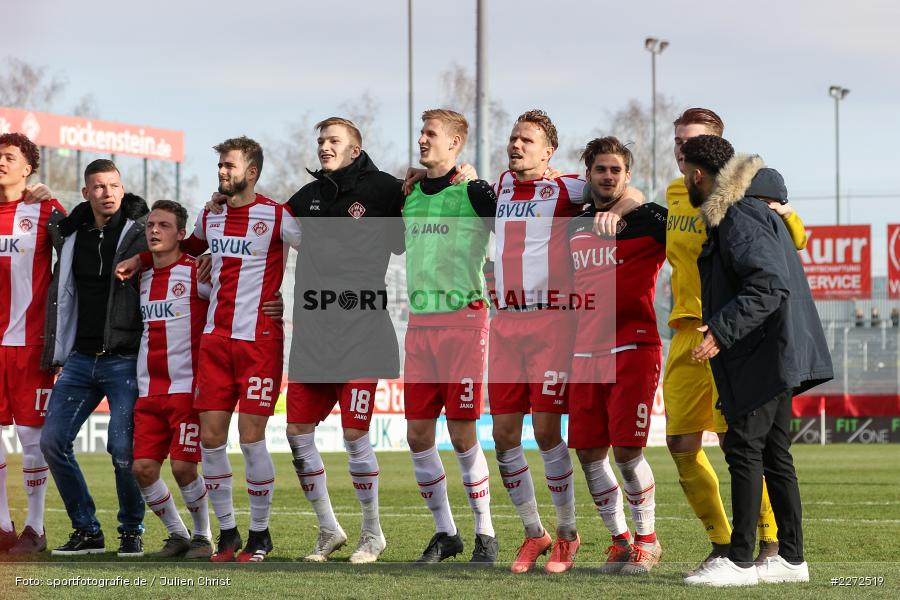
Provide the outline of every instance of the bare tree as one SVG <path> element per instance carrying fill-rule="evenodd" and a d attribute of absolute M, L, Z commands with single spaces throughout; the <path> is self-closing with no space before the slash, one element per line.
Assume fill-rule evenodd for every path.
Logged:
<path fill-rule="evenodd" d="M 309 113 L 304 113 L 299 120 L 285 125 L 283 137 L 264 139 L 262 143 L 265 155 L 264 167 L 260 185 L 258 187 L 261 193 L 281 202 L 288 200 L 293 194 L 312 179 L 307 170 L 314 171 L 319 167 L 316 150 L 314 123 Z"/>
<path fill-rule="evenodd" d="M 478 135 L 476 124 L 476 79 L 466 67 L 453 63 L 440 75 L 441 87 L 441 96 L 444 100 L 444 107 L 457 111 L 465 115 L 470 125 L 469 140 L 460 160 L 474 164 L 475 160 L 475 141 Z M 479 173 L 479 177 L 492 181 L 508 162 L 506 151 L 506 143 L 512 124 L 510 115 L 499 101 L 491 100 L 489 104 L 490 154 L 491 173 Z"/>
<path fill-rule="evenodd" d="M 63 100 L 67 84 L 65 78 L 50 72 L 47 67 L 33 65 L 15 57 L 8 57 L 0 68 L 0 105 L 40 111 L 54 110 Z M 66 149 L 48 149 L 44 154 L 44 160 L 39 173 L 35 175 L 33 182 L 40 181 L 46 184 L 70 205 L 81 197 L 77 192 L 81 186 L 80 176 L 76 173 L 77 153 Z M 78 116 L 96 116 L 98 111 L 96 101 L 90 94 L 81 98 L 73 108 L 72 113 Z"/>
<path fill-rule="evenodd" d="M 407 166 L 397 155 L 397 150 L 394 144 L 386 139 L 379 123 L 379 115 L 381 111 L 380 101 L 379 103 L 367 89 L 360 97 L 346 101 L 340 105 L 341 115 L 355 123 L 362 133 L 363 139 L 363 147 L 380 170 L 402 177 L 405 173 Z"/>
<path fill-rule="evenodd" d="M 36 110 L 49 110 L 64 92 L 66 85 L 66 80 L 56 75 L 51 75 L 45 67 L 36 67 L 15 57 L 8 57 L 0 74 L 0 105 L 15 107 L 24 107 Z"/>
<path fill-rule="evenodd" d="M 578 144 L 571 145 L 566 153 L 569 159 L 578 161 L 585 144 L 590 138 L 613 135 L 628 145 L 634 156 L 632 171 L 632 184 L 639 188 L 649 197 L 652 168 L 652 108 L 635 99 L 631 99 L 625 106 L 611 113 L 607 112 L 607 124 L 605 128 L 595 130 Z M 656 179 L 657 201 L 663 203 L 665 189 L 670 181 L 679 174 L 673 156 L 673 135 L 671 125 L 672 117 L 678 113 L 674 99 L 661 95 L 657 95 L 657 174 Z M 579 172 L 584 168 L 579 162 Z"/>
<path fill-rule="evenodd" d="M 316 171 L 319 167 L 317 152 L 315 124 L 319 119 L 314 120 L 308 112 L 298 120 L 287 124 L 281 137 L 264 139 L 263 144 L 266 158 L 260 191 L 276 200 L 285 201 L 313 178 L 307 171 Z M 405 174 L 406 166 L 399 160 L 393 143 L 386 141 L 379 123 L 380 103 L 367 91 L 358 97 L 341 103 L 338 115 L 321 115 L 322 119 L 331 116 L 341 116 L 354 122 L 362 133 L 364 148 L 380 170 L 391 173 L 399 177 Z"/>

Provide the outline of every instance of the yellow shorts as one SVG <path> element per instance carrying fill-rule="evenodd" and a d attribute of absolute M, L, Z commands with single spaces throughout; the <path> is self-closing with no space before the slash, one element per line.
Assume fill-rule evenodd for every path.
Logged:
<path fill-rule="evenodd" d="M 677 435 L 709 431 L 720 433 L 727 431 L 727 424 L 721 411 L 715 408 L 718 398 L 718 394 L 709 362 L 705 361 L 701 363 L 694 362 L 691 357 L 692 350 L 702 342 L 703 335 L 697 329 L 702 323 L 698 320 L 689 320 L 683 319 L 676 330 L 671 342 L 666 362 L 663 384 L 663 391 L 666 413 L 666 435 Z"/>

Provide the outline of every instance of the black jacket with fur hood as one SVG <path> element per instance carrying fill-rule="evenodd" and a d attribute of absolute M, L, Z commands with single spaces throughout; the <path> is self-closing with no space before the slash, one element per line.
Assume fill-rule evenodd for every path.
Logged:
<path fill-rule="evenodd" d="M 820 320 L 795 246 L 782 220 L 761 198 L 787 199 L 787 192 L 780 174 L 772 169 L 767 169 L 759 156 L 736 155 L 719 173 L 714 191 L 701 207 L 701 215 L 708 228 L 708 238 L 698 259 L 704 323 L 708 325 L 721 347 L 720 353 L 710 361 L 726 420 L 731 421 L 751 412 L 787 390 L 798 394 L 833 378 L 833 367 Z"/>
<path fill-rule="evenodd" d="M 63 365 L 74 346 L 77 325 L 78 301 L 73 271 L 73 265 L 76 231 L 84 220 L 94 218 L 89 203 L 83 202 L 74 208 L 69 217 L 48 226 L 48 232 L 59 256 L 54 272 L 48 299 L 42 365 L 44 369 Z M 107 305 L 107 315 L 104 330 L 104 347 L 109 353 L 136 354 L 139 348 L 143 325 L 140 312 L 138 278 L 134 277 L 125 282 L 117 280 L 113 268 Z M 121 209 L 126 220 L 118 241 L 115 257 L 115 264 L 148 249 L 144 231 L 148 208 L 144 200 L 134 194 L 124 194 Z"/>

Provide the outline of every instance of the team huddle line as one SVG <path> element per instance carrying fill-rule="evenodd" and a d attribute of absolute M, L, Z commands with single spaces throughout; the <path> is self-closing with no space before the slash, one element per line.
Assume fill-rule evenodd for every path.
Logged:
<path fill-rule="evenodd" d="M 749 449 L 772 437 L 758 425 L 748 434 L 745 415 L 773 407 L 771 427 L 777 427 L 792 394 L 828 378 L 824 368 L 784 376 L 755 401 L 731 389 L 730 352 L 745 347 L 759 324 L 779 323 L 784 297 L 739 306 L 745 287 L 723 301 L 717 277 L 745 259 L 736 254 L 720 265 L 715 241 L 730 253 L 731 218 L 754 200 L 755 219 L 794 248 L 804 245 L 803 223 L 789 205 L 782 179 L 757 158 L 734 154 L 718 116 L 708 109 L 688 109 L 675 122 L 675 156 L 682 174 L 667 190 L 667 208 L 647 201 L 631 184 L 632 152 L 614 137 L 594 138 L 583 149 L 584 175 L 561 174 L 549 165 L 559 143 L 555 126 L 543 110 L 527 111 L 514 122 L 507 147 L 509 166 L 492 185 L 457 160 L 469 134 L 465 117 L 449 109 L 424 111 L 419 145 L 421 169 L 410 169 L 404 182 L 376 168 L 354 123 L 335 116 L 316 124 L 320 170 L 284 204 L 255 193 L 265 159 L 260 145 L 244 136 L 217 144 L 219 187 L 189 230 L 186 208 L 166 199 L 152 204 L 125 192 L 116 164 L 102 158 L 86 166 L 82 202 L 68 215 L 45 186 L 26 186 L 40 164 L 35 144 L 19 133 L 0 135 L 0 241 L 0 276 L 11 292 L 0 297 L 0 424 L 15 424 L 22 446 L 28 513 L 25 529 L 17 536 L 5 497 L 6 462 L 0 455 L 0 550 L 21 556 L 45 551 L 44 498 L 52 474 L 74 531 L 52 554 L 66 556 L 105 552 L 105 538 L 71 441 L 104 396 L 110 407 L 109 441 L 119 502 L 119 557 L 143 556 L 143 514 L 149 506 L 170 535 L 156 556 L 261 563 L 274 548 L 269 522 L 276 474 L 264 435 L 282 384 L 284 333 L 280 293 L 289 248 L 298 251 L 287 389 L 287 436 L 298 481 L 317 518 L 320 533 L 306 561 L 325 561 L 348 542 L 330 501 L 324 464 L 315 443 L 315 429 L 339 404 L 349 473 L 362 513 L 362 530 L 349 562 L 374 563 L 387 547 L 379 516 L 379 465 L 368 435 L 377 381 L 400 376 L 400 352 L 387 304 L 385 277 L 391 255 L 405 256 L 408 317 L 403 369 L 407 437 L 419 493 L 434 518 L 435 531 L 416 563 L 437 563 L 462 553 L 465 545 L 449 505 L 445 470 L 435 445 L 436 419 L 444 413 L 475 525 L 471 563 L 493 566 L 500 552 L 491 517 L 488 464 L 474 427 L 488 393 L 499 474 L 526 534 L 510 569 L 525 574 L 549 551 L 544 571 L 557 574 L 572 568 L 581 543 L 575 516 L 573 448 L 599 515 L 611 536 L 602 573 L 645 576 L 663 556 L 655 525 L 655 480 L 643 453 L 663 365 L 654 304 L 657 275 L 667 257 L 672 266 L 673 309 L 668 322 L 675 331 L 664 374 L 668 442 L 685 494 L 709 536 L 713 552 L 685 579 L 688 584 L 727 585 L 808 579 L 798 523 L 775 521 L 774 512 L 800 508 L 793 468 L 778 470 Z M 530 414 L 555 514 L 555 532 L 544 529 L 521 439 L 525 414 Z M 737 489 L 733 532 L 718 493 L 718 481 L 700 445 L 703 431 L 719 432 Z M 239 533 L 233 503 L 234 475 L 226 450 L 229 426 L 235 411 L 250 507 L 247 541 Z M 160 472 L 166 457 L 192 522 L 188 529 Z M 208 507 L 220 526 L 214 546 Z M 569 414 L 568 441 L 560 435 L 563 414 Z M 763 466 L 773 497 L 770 504 L 762 478 Z M 752 558 L 759 520 L 759 556 Z M 626 522 L 626 499 L 635 533 Z"/>

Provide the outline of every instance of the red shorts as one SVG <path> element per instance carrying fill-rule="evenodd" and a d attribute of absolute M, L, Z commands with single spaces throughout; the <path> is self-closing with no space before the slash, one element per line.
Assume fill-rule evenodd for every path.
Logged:
<path fill-rule="evenodd" d="M 196 395 L 194 401 L 194 408 L 199 412 L 214 410 L 236 412 L 265 416 L 273 416 L 280 389 L 283 370 L 283 340 L 263 340 L 251 341 L 239 340 L 205 333 L 201 339 Z"/>
<path fill-rule="evenodd" d="M 574 312 L 570 311 L 550 310 L 523 312 L 500 310 L 491 322 L 489 340 L 488 379 L 488 394 L 491 414 L 527 413 L 532 412 L 567 413 L 568 384 L 575 330 Z"/>
<path fill-rule="evenodd" d="M 43 346 L 0 346 L 0 425 L 10 425 L 14 423 L 31 427 L 43 427 L 48 402 L 54 383 L 54 375 L 40 369 Z"/>
<path fill-rule="evenodd" d="M 151 459 L 161 463 L 169 456 L 174 460 L 178 460 L 196 463 L 201 462 L 200 443 L 200 427 L 198 413 L 193 407 L 193 395 L 188 393 L 138 397 L 134 410 L 134 442 L 133 451 L 134 459 Z"/>
<path fill-rule="evenodd" d="M 612 354 L 596 355 L 589 357 L 576 356 L 572 361 L 573 380 L 569 396 L 569 414 L 568 447 L 579 449 L 617 447 L 646 447 L 652 408 L 659 381 L 662 357 L 660 346 L 645 346 Z"/>
<path fill-rule="evenodd" d="M 317 424 L 326 419 L 336 403 L 340 402 L 341 418 L 343 428 L 369 431 L 374 405 L 377 380 L 366 379 L 350 381 L 343 383 L 307 383 L 289 382 L 287 394 L 287 423 Z"/>
<path fill-rule="evenodd" d="M 447 419 L 477 420 L 481 413 L 484 375 L 488 333 L 486 310 L 481 310 L 477 320 L 473 321 L 474 326 L 464 327 L 448 322 L 446 326 L 416 326 L 413 322 L 428 323 L 423 318 L 412 320 L 405 339 L 404 392 L 405 415 L 408 420 L 437 419 L 444 408 Z"/>

